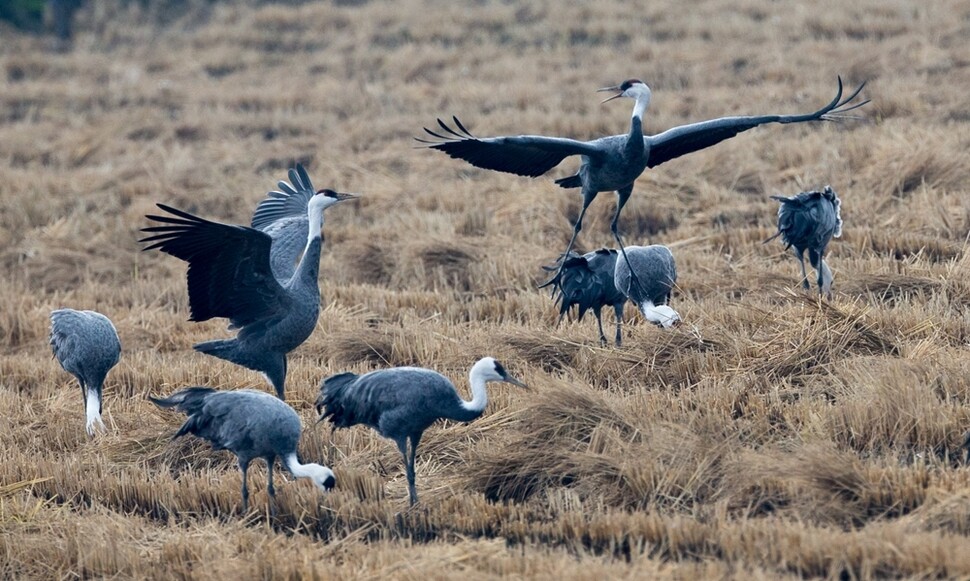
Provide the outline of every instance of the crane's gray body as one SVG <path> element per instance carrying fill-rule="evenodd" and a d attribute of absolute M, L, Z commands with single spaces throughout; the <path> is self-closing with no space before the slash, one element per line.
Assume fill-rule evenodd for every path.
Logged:
<path fill-rule="evenodd" d="M 193 346 L 198 351 L 263 373 L 276 390 L 278 397 L 284 399 L 288 353 L 306 341 L 315 328 L 320 309 L 319 266 L 323 234 L 309 239 L 308 203 L 315 193 L 303 166 L 298 166 L 289 174 L 296 188 L 279 181 L 282 192 L 270 192 L 254 213 L 252 227 L 228 225 L 209 221 L 161 204 L 160 208 L 178 217 L 148 216 L 153 220 L 171 225 L 150 227 L 142 231 L 160 233 L 142 240 L 153 243 L 144 250 L 155 248 L 189 262 L 188 279 L 191 320 L 202 321 L 219 316 L 230 319 L 230 329 L 238 329 L 237 337 L 203 342 Z"/>
<path fill-rule="evenodd" d="M 265 458 L 271 464 L 276 457 L 296 452 L 301 432 L 301 423 L 298 415 L 290 406 L 270 394 L 254 390 L 219 391 L 203 387 L 189 387 L 163 399 L 152 398 L 153 402 L 163 407 L 174 407 L 189 416 L 173 438 L 189 434 L 205 439 L 217 450 L 229 450 L 237 456 L 241 466 L 256 458 Z"/>
<path fill-rule="evenodd" d="M 247 511 L 249 495 L 247 473 L 250 462 L 257 458 L 265 459 L 268 469 L 268 490 L 270 497 L 274 497 L 273 472 L 276 458 L 285 458 L 290 455 L 296 455 L 301 432 L 301 422 L 295 411 L 284 402 L 266 393 L 253 390 L 219 391 L 203 387 L 190 387 L 180 391 L 167 398 L 149 398 L 158 406 L 168 408 L 174 407 L 189 416 L 172 439 L 189 434 L 205 439 L 217 450 L 227 449 L 236 455 L 242 475 L 243 512 Z"/>
<path fill-rule="evenodd" d="M 287 371 L 287 354 L 305 342 L 315 329 L 319 315 L 321 298 L 318 279 L 322 240 L 318 238 L 308 245 L 297 271 L 282 287 L 286 300 L 280 303 L 281 308 L 270 317 L 242 326 L 234 324 L 240 330 L 235 338 L 208 341 L 193 345 L 196 350 L 243 366 L 264 373 L 276 390 L 280 400 L 285 398 L 284 384 Z"/>
<path fill-rule="evenodd" d="M 462 401 L 451 381 L 439 373 L 428 369 L 412 367 L 397 367 L 359 375 L 347 372 L 329 377 L 323 382 L 319 404 L 325 408 L 324 417 L 329 418 L 335 428 L 346 428 L 360 424 L 369 426 L 385 437 L 394 440 L 420 434 L 437 420 L 443 418 L 467 422 L 479 417 L 482 412 L 470 412 L 462 407 Z"/>
<path fill-rule="evenodd" d="M 647 246 L 629 246 L 625 248 L 629 261 L 617 261 L 614 274 L 614 284 L 619 291 L 639 306 L 647 300 L 654 305 L 664 305 L 669 304 L 672 289 L 677 279 L 675 260 L 668 247 L 661 245 L 651 245 Z M 639 286 L 632 283 L 631 266 L 639 281 Z"/>
<path fill-rule="evenodd" d="M 619 255 L 616 250 L 603 248 L 581 256 L 573 251 L 564 261 L 561 272 L 553 278 L 554 292 L 558 291 L 556 298 L 560 308 L 560 321 L 575 305 L 578 310 L 578 320 L 582 320 L 587 310 L 593 310 L 597 320 L 601 344 L 606 344 L 607 340 L 602 326 L 601 311 L 604 306 L 612 306 L 615 312 L 616 324 L 615 342 L 619 346 L 622 342 L 621 330 L 623 309 L 627 297 L 615 287 L 614 274 Z M 557 267 L 543 267 L 550 271 Z"/>
<path fill-rule="evenodd" d="M 791 197 L 770 196 L 781 203 L 778 210 L 778 232 L 766 242 L 780 235 L 787 248 L 791 248 L 799 261 L 803 278 L 802 285 L 806 290 L 810 288 L 804 263 L 804 252 L 808 251 L 810 262 L 815 269 L 820 293 L 831 294 L 832 273 L 823 259 L 828 245 L 833 237 L 840 237 L 842 231 L 841 202 L 835 191 L 828 185 L 821 191 L 813 191 L 803 192 Z"/>
<path fill-rule="evenodd" d="M 92 394 L 97 397 L 97 422 L 100 423 L 101 404 L 103 384 L 107 374 L 120 360 L 121 346 L 116 329 L 108 317 L 93 311 L 64 308 L 53 311 L 50 316 L 51 324 L 49 341 L 54 355 L 64 370 L 75 376 L 80 384 L 83 402 L 87 405 Z M 92 427 L 89 414 L 88 432 L 92 434 Z"/>

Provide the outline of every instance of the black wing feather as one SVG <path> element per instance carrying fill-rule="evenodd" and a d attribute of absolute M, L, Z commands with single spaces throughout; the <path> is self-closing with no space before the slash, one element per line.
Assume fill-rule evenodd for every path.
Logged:
<path fill-rule="evenodd" d="M 192 321 L 203 321 L 218 317 L 230 319 L 233 325 L 241 327 L 278 315 L 289 304 L 289 297 L 274 277 L 269 262 L 271 239 L 267 234 L 244 226 L 230 225 L 209 221 L 163 204 L 157 204 L 159 208 L 177 217 L 148 215 L 149 219 L 167 225 L 146 227 L 142 231 L 155 234 L 138 241 L 152 243 L 143 250 L 156 249 L 188 262 L 188 291 Z"/>
<path fill-rule="evenodd" d="M 430 141 L 416 137 L 417 141 L 428 144 L 430 148 L 442 151 L 454 158 L 464 160 L 477 167 L 530 177 L 537 177 L 547 172 L 571 155 L 596 155 L 600 152 L 587 143 L 569 139 L 527 135 L 498 137 L 481 139 L 471 134 L 457 118 L 453 117 L 454 123 L 458 130 L 452 128 L 439 118 L 437 122 L 445 135 L 424 127 L 425 132 L 439 141 Z"/>
<path fill-rule="evenodd" d="M 865 82 L 843 100 L 843 83 L 839 77 L 836 97 L 827 105 L 812 113 L 797 115 L 771 115 L 726 117 L 673 128 L 658 135 L 645 137 L 645 143 L 649 148 L 648 167 L 654 167 L 683 155 L 709 147 L 755 127 L 769 123 L 779 123 L 783 124 L 825 120 L 839 120 L 841 115 L 868 103 L 868 100 L 846 107 L 860 92 L 865 85 Z"/>

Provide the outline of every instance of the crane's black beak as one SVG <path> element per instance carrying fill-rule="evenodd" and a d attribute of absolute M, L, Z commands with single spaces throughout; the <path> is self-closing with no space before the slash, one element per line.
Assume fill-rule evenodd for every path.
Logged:
<path fill-rule="evenodd" d="M 525 384 L 519 380 L 510 375 L 506 372 L 503 376 L 503 381 L 517 386 L 526 389 L 530 388 Z"/>
<path fill-rule="evenodd" d="M 336 192 L 335 197 L 338 201 L 342 202 L 343 201 L 352 200 L 360 198 L 360 194 L 352 193 L 346 193 Z"/>
<path fill-rule="evenodd" d="M 612 91 L 618 93 L 602 101 L 601 104 L 605 103 L 614 99 L 622 97 L 622 92 L 619 86 L 606 87 L 598 89 L 596 92 L 607 92 Z"/>

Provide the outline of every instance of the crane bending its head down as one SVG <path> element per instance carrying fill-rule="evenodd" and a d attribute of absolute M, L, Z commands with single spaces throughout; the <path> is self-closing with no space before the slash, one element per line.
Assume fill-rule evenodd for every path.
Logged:
<path fill-rule="evenodd" d="M 308 478 L 319 490 L 328 491 L 335 486 L 335 477 L 330 468 L 314 463 L 302 464 L 297 458 L 297 448 L 302 429 L 299 416 L 290 406 L 269 394 L 253 390 L 219 391 L 203 387 L 190 387 L 177 392 L 167 398 L 148 398 L 162 408 L 175 408 L 189 416 L 172 439 L 190 433 L 209 441 L 216 450 L 226 449 L 236 454 L 242 475 L 243 512 L 247 512 L 249 495 L 247 472 L 250 462 L 256 458 L 264 458 L 267 464 L 268 476 L 268 492 L 271 504 L 275 497 L 273 474 L 275 459 L 279 457 L 288 471 L 296 478 Z"/>
<path fill-rule="evenodd" d="M 510 375 L 500 363 L 491 357 L 484 357 L 472 367 L 469 376 L 473 398 L 469 401 L 463 400 L 449 379 L 437 372 L 428 369 L 412 367 L 399 367 L 375 371 L 362 375 L 347 372 L 328 377 L 323 382 L 315 405 L 321 420 L 330 419 L 333 429 L 346 428 L 360 424 L 369 426 L 383 436 L 396 442 L 405 464 L 410 504 L 415 504 L 418 499 L 415 486 L 415 455 L 423 432 L 438 419 L 449 419 L 462 422 L 469 422 L 481 416 L 487 404 L 486 382 L 505 382 L 525 388 L 525 384 Z"/>
<path fill-rule="evenodd" d="M 648 321 L 664 328 L 669 328 L 681 322 L 681 316 L 669 306 L 672 290 L 677 280 L 676 264 L 672 253 L 667 246 L 660 245 L 628 246 L 626 251 L 630 261 L 617 261 L 614 274 L 614 285 L 635 304 Z M 633 284 L 634 275 L 639 279 L 640 285 Z"/>
<path fill-rule="evenodd" d="M 301 188 L 301 198 L 296 199 L 295 209 L 287 207 L 273 209 L 261 204 L 264 211 L 257 210 L 258 223 L 266 229 L 275 221 L 291 218 L 293 211 L 306 217 L 299 220 L 289 220 L 305 235 L 295 254 L 289 245 L 274 258 L 274 247 L 292 239 L 294 233 L 286 226 L 287 234 L 273 233 L 250 227 L 217 223 L 162 204 L 157 206 L 171 215 L 148 215 L 149 219 L 162 224 L 141 229 L 153 235 L 139 241 L 152 243 L 143 250 L 156 249 L 188 262 L 187 283 L 192 321 L 204 321 L 213 318 L 228 318 L 231 328 L 240 330 L 235 338 L 206 341 L 193 346 L 198 351 L 261 372 L 265 375 L 281 399 L 285 398 L 285 380 L 287 372 L 287 354 L 303 343 L 315 329 L 320 307 L 319 270 L 324 212 L 329 207 L 359 196 L 325 189 L 312 193 Z M 297 257 L 300 263 L 294 267 L 286 264 Z M 300 183 L 309 186 L 308 178 Z"/>
<path fill-rule="evenodd" d="M 50 315 L 51 324 L 49 341 L 54 355 L 62 367 L 78 379 L 86 412 L 86 430 L 89 436 L 94 436 L 96 426 L 105 429 L 101 416 L 102 406 L 103 384 L 107 374 L 120 360 L 121 346 L 115 327 L 107 317 L 94 311 L 64 308 L 53 311 Z"/>

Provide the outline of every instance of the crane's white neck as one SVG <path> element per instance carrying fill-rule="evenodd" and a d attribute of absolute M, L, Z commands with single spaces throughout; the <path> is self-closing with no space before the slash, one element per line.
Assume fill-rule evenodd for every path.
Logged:
<path fill-rule="evenodd" d="M 461 407 L 469 411 L 479 413 L 483 412 L 487 404 L 486 379 L 478 365 L 472 368 L 469 377 L 473 397 L 471 401 L 462 401 Z"/>
<path fill-rule="evenodd" d="M 308 217 L 309 223 L 307 245 L 311 243 L 316 239 L 321 238 L 321 232 L 324 220 L 324 214 L 321 208 L 313 204 L 311 204 L 308 211 Z"/>
<path fill-rule="evenodd" d="M 311 478 L 313 475 L 311 467 L 320 466 L 320 465 L 314 463 L 304 464 L 300 463 L 295 453 L 291 453 L 283 459 L 288 471 L 296 478 Z"/>
<path fill-rule="evenodd" d="M 637 87 L 637 90 L 635 94 L 635 102 L 632 115 L 633 118 L 642 120 L 643 115 L 649 106 L 651 98 L 651 94 L 650 89 L 645 86 Z"/>
<path fill-rule="evenodd" d="M 91 388 L 87 388 L 85 409 L 86 413 L 86 430 L 88 434 L 93 436 L 95 432 L 95 427 L 100 426 L 104 430 L 104 425 L 101 416 L 101 402 L 97 390 Z"/>

